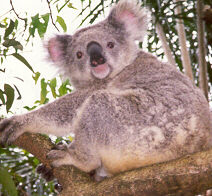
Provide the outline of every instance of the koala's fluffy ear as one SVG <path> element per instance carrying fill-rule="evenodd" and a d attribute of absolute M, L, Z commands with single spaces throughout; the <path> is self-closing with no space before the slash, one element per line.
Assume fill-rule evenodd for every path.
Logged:
<path fill-rule="evenodd" d="M 141 8 L 140 4 L 135 0 L 120 0 L 117 5 L 114 6 L 110 13 L 108 17 L 108 22 L 116 28 L 120 27 L 124 25 L 125 30 L 129 33 L 129 36 L 135 40 L 139 40 L 140 41 L 142 40 L 146 33 L 149 20 L 149 12 L 146 8 Z"/>
<path fill-rule="evenodd" d="M 71 42 L 72 38 L 70 35 L 57 35 L 56 37 L 52 38 L 48 41 L 47 50 L 48 48 L 49 55 L 51 60 L 56 63 L 59 62 L 64 61 L 65 56 L 67 47 L 70 42 Z"/>

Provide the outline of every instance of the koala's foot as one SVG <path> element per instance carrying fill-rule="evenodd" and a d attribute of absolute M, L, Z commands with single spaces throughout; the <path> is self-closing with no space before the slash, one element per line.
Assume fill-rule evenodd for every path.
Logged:
<path fill-rule="evenodd" d="M 36 169 L 37 173 L 41 174 L 42 178 L 43 178 L 48 182 L 53 180 L 54 178 L 53 171 L 52 170 L 54 169 L 46 167 L 44 164 L 40 164 Z"/>
<path fill-rule="evenodd" d="M 36 169 L 37 173 L 41 174 L 42 178 L 44 178 L 47 182 L 51 181 L 55 178 L 53 174 L 53 169 L 51 168 L 46 167 L 44 164 L 40 164 Z M 57 192 L 61 192 L 63 188 L 62 187 L 59 183 L 55 183 L 54 187 Z"/>
<path fill-rule="evenodd" d="M 98 171 L 96 170 L 91 170 L 93 171 L 89 172 L 89 174 L 92 180 L 95 181 L 99 182 L 105 179 L 106 178 L 108 177 L 106 176 L 99 176 Z"/>
<path fill-rule="evenodd" d="M 1 134 L 0 143 L 2 145 L 7 144 L 5 145 L 10 145 L 17 137 L 21 135 L 24 131 L 25 130 L 21 129 L 21 124 L 17 121 L 15 117 L 10 117 L 12 118 L 5 119 L 0 122 L 0 130 Z"/>

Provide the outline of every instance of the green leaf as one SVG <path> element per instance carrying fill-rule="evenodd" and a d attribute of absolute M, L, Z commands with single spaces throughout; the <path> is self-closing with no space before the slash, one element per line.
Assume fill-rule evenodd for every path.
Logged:
<path fill-rule="evenodd" d="M 7 47 L 7 48 L 11 46 L 12 46 L 16 49 L 24 50 L 23 49 L 23 48 L 22 44 L 14 39 L 7 39 L 3 42 L 3 46 Z"/>
<path fill-rule="evenodd" d="M 35 30 L 37 29 L 38 33 L 41 38 L 43 38 L 43 37 L 46 32 L 49 20 L 49 16 L 50 14 L 48 13 L 46 14 L 45 14 L 40 17 L 39 14 L 34 15 L 36 16 L 31 17 L 32 22 L 31 22 L 29 30 L 30 36 L 31 34 L 34 38 L 35 34 Z M 41 20 L 42 18 L 44 22 L 41 22 Z"/>
<path fill-rule="evenodd" d="M 40 72 L 36 72 L 35 74 L 36 75 L 31 77 L 34 79 L 36 85 L 37 83 L 37 82 L 40 76 Z"/>
<path fill-rule="evenodd" d="M 6 107 L 7 113 L 9 111 L 13 103 L 15 95 L 14 93 L 14 89 L 8 84 L 5 84 L 4 87 L 4 92 L 6 95 L 7 99 L 6 103 Z"/>
<path fill-rule="evenodd" d="M 2 102 L 3 105 L 5 105 L 5 102 L 4 93 L 0 88 L 0 98 Z M 1 104 L 0 103 L 0 105 L 1 105 Z"/>
<path fill-rule="evenodd" d="M 32 22 L 31 22 L 29 30 L 30 36 L 31 34 L 34 38 L 35 34 L 35 31 L 37 28 L 40 22 L 39 19 L 39 14 L 34 15 L 36 16 L 31 17 Z"/>
<path fill-rule="evenodd" d="M 18 25 L 18 20 L 16 19 L 14 24 L 14 28 L 17 29 Z"/>
<path fill-rule="evenodd" d="M 56 141 L 55 142 L 57 145 L 58 143 L 63 141 L 63 138 L 61 137 L 57 137 Z"/>
<path fill-rule="evenodd" d="M 66 81 L 62 83 L 62 84 L 58 90 L 59 92 L 59 96 L 63 96 L 63 95 L 67 94 L 68 91 L 72 91 L 68 88 L 67 89 L 67 85 L 70 85 L 70 83 L 68 79 Z"/>
<path fill-rule="evenodd" d="M 47 87 L 47 82 L 46 84 L 44 77 L 41 81 L 41 91 L 40 100 L 40 104 L 42 104 L 46 103 L 47 95 L 48 94 Z"/>
<path fill-rule="evenodd" d="M 12 55 L 23 63 L 34 73 L 34 70 L 33 69 L 26 59 L 21 55 L 17 53 L 13 53 Z"/>
<path fill-rule="evenodd" d="M 41 16 L 41 17 L 44 21 L 44 23 L 41 23 L 39 20 L 39 23 L 37 27 L 38 31 L 40 37 L 43 38 L 45 33 L 46 33 L 47 28 L 49 20 L 49 13 L 46 14 Z"/>
<path fill-rule="evenodd" d="M 56 91 L 56 87 L 57 83 L 56 78 L 54 78 L 50 81 L 49 86 L 50 86 L 53 97 L 56 98 L 57 96 Z"/>
<path fill-rule="evenodd" d="M 16 85 L 14 85 L 15 88 L 18 93 L 18 98 L 16 99 L 20 100 L 22 97 L 20 92 Z"/>
<path fill-rule="evenodd" d="M 59 16 L 57 16 L 57 18 L 56 22 L 58 22 L 62 28 L 65 33 L 67 31 L 67 27 L 65 22 L 63 18 Z"/>
<path fill-rule="evenodd" d="M 3 193 L 3 195 L 13 196 L 17 196 L 18 195 L 17 192 L 14 182 L 12 179 L 11 175 L 9 173 L 5 168 L 1 167 L 0 168 L 0 183 L 2 186 L 2 190 L 1 190 Z"/>
<path fill-rule="evenodd" d="M 5 24 L 1 24 L 0 22 L 0 28 L 6 28 L 6 25 Z"/>
<path fill-rule="evenodd" d="M 40 163 L 38 159 L 37 158 L 33 158 L 33 162 L 36 166 Z"/>
<path fill-rule="evenodd" d="M 15 25 L 15 24 L 11 19 L 10 22 L 9 26 L 5 31 L 4 38 L 6 38 L 13 32 Z"/>
<path fill-rule="evenodd" d="M 77 8 L 73 7 L 73 3 L 69 3 L 67 6 L 70 8 L 77 10 Z"/>
<path fill-rule="evenodd" d="M 24 108 L 28 110 L 29 111 L 30 111 L 36 108 L 37 106 L 30 107 L 28 106 L 24 106 Z"/>

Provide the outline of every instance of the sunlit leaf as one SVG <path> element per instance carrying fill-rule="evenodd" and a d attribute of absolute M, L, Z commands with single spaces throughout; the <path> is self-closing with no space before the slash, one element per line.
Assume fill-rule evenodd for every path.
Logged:
<path fill-rule="evenodd" d="M 70 2 L 67 6 L 70 8 L 77 10 L 77 8 L 73 7 L 73 4 L 71 3 Z"/>
<path fill-rule="evenodd" d="M 44 104 L 46 101 L 48 92 L 47 89 L 47 82 L 46 84 L 44 77 L 41 81 L 41 91 L 40 100 L 40 104 Z"/>
<path fill-rule="evenodd" d="M 9 111 L 13 103 L 15 95 L 14 93 L 14 89 L 8 84 L 4 84 L 4 92 L 7 98 L 6 103 L 6 107 L 7 113 Z"/>
<path fill-rule="evenodd" d="M 67 31 L 67 27 L 65 22 L 63 18 L 59 16 L 57 16 L 57 18 L 56 22 L 58 22 L 62 28 L 65 33 Z"/>
<path fill-rule="evenodd" d="M 27 106 L 24 106 L 24 108 L 28 110 L 29 111 L 30 111 L 36 108 L 36 106 L 31 107 Z"/>
<path fill-rule="evenodd" d="M 56 87 L 57 83 L 56 78 L 54 78 L 50 81 L 49 86 L 50 86 L 53 97 L 56 98 L 57 96 L 56 91 Z"/>
<path fill-rule="evenodd" d="M 13 53 L 12 55 L 23 63 L 34 73 L 34 70 L 33 69 L 26 59 L 21 55 L 17 53 Z"/>
<path fill-rule="evenodd" d="M 40 76 L 40 72 L 36 72 L 35 74 L 36 75 L 31 77 L 34 79 L 36 85 L 37 83 L 37 82 Z"/>
<path fill-rule="evenodd" d="M 66 94 L 67 94 L 68 91 L 71 91 L 71 89 L 70 89 L 66 86 L 70 85 L 70 83 L 68 79 L 66 81 L 62 83 L 62 84 L 58 90 L 59 91 L 59 95 L 62 96 Z"/>

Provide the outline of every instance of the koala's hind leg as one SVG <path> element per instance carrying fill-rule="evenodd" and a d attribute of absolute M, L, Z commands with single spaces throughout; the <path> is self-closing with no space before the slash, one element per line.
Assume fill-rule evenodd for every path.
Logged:
<path fill-rule="evenodd" d="M 74 141 L 65 149 L 53 150 L 48 153 L 47 158 L 51 159 L 53 160 L 52 164 L 54 167 L 58 167 L 62 165 L 73 165 L 81 170 L 85 172 L 89 172 L 93 170 L 95 170 L 100 167 L 101 163 L 101 162 L 97 154 L 91 150 L 90 151 L 89 146 L 77 145 L 78 144 Z"/>

